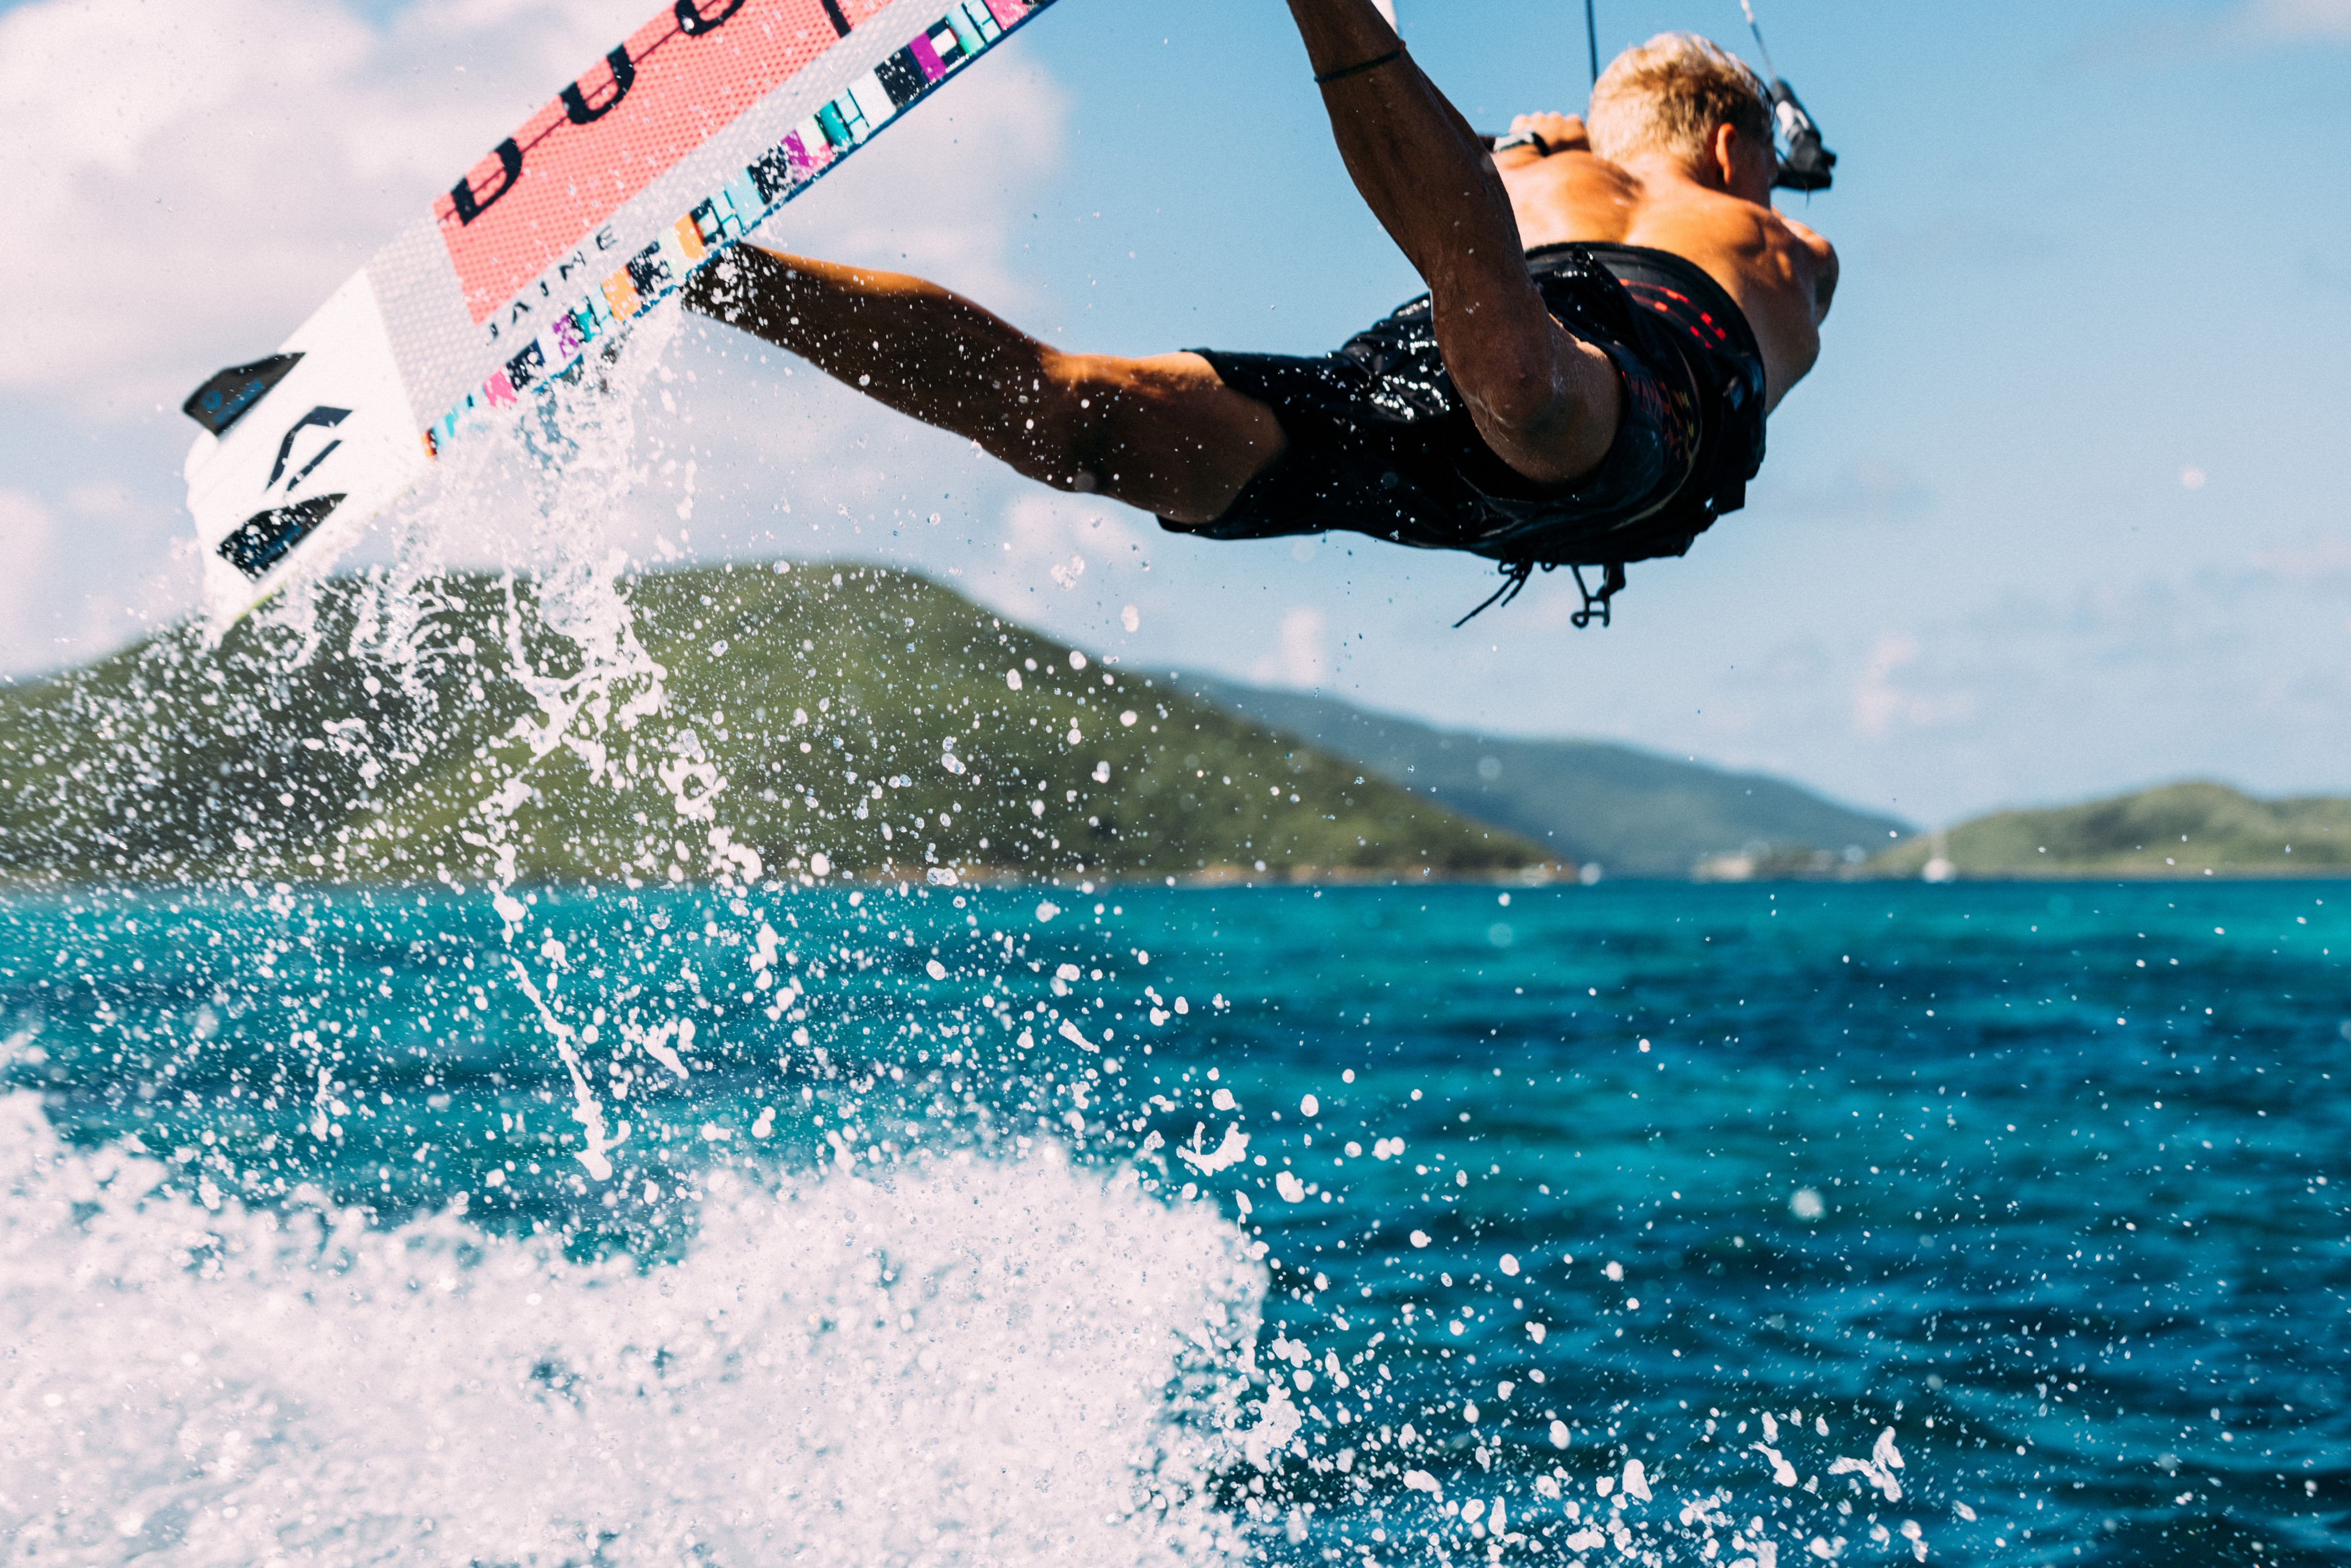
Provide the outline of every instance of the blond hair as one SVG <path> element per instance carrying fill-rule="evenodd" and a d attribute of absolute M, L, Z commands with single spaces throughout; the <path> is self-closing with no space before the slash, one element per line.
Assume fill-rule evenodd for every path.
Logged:
<path fill-rule="evenodd" d="M 1729 124 L 1743 137 L 1771 144 L 1772 120 L 1767 89 L 1759 75 L 1734 55 L 1701 36 L 1668 31 L 1619 55 L 1600 76 L 1591 96 L 1587 127 L 1594 153 L 1616 162 L 1642 153 L 1663 152 L 1689 161 L 1708 157 L 1717 126 Z"/>

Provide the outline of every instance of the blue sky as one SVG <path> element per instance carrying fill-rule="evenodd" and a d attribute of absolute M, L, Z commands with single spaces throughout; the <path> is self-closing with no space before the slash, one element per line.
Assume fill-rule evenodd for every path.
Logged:
<path fill-rule="evenodd" d="M 1761 9 L 1774 50 L 1842 155 L 1837 189 L 1794 207 L 1840 246 L 1846 271 L 1820 370 L 1782 406 L 1752 502 L 1679 561 L 1636 567 L 1614 629 L 1575 632 L 1557 580 L 1455 632 L 1448 623 L 1488 591 L 1483 565 L 1343 538 L 1231 547 L 1166 538 L 1136 514 L 1050 495 L 721 335 L 689 329 L 672 350 L 676 412 L 648 409 L 647 443 L 693 465 L 691 523 L 675 517 L 685 469 L 652 473 L 620 543 L 640 557 L 860 553 L 949 575 L 990 603 L 1130 661 L 1303 685 L 1455 726 L 1596 736 L 1787 776 L 1922 822 L 2199 775 L 2271 793 L 2351 789 L 2351 515 L 2333 464 L 2350 414 L 2351 228 L 2338 162 L 2351 0 L 1926 7 L 1771 0 Z M 643 1 L 443 0 L 406 6 L 229 0 L 199 11 L 136 0 L 37 0 L 0 9 L 0 123 L 35 155 L 0 179 L 18 252 L 56 257 L 45 288 L 20 278 L 15 365 L 0 364 L 0 532 L 17 539 L 17 570 L 0 585 L 0 666 L 24 674 L 120 640 L 189 602 L 176 470 L 191 430 L 170 406 L 209 371 L 271 346 L 471 158 L 645 11 Z M 1192 344 L 1319 351 L 1416 289 L 1345 183 L 1282 6 L 1215 0 L 1160 7 L 1067 0 L 776 223 L 772 242 L 932 273 L 1065 345 L 1140 352 Z M 1499 127 L 1518 109 L 1578 107 L 1585 86 L 1580 8 L 1403 0 L 1415 55 L 1476 121 Z M 1735 0 L 1602 3 L 1603 51 L 1677 26 L 1747 44 Z M 37 238 L 101 225 L 120 237 L 69 256 Z"/>

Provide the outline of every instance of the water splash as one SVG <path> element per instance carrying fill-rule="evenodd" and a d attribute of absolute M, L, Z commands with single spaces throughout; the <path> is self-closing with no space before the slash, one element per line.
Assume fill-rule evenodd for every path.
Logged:
<path fill-rule="evenodd" d="M 553 758 L 576 761 L 592 786 L 625 792 L 644 779 L 632 738 L 665 760 L 653 768 L 675 818 L 638 813 L 642 834 L 627 859 L 667 859 L 674 827 L 706 831 L 720 887 L 756 883 L 764 867 L 715 822 L 714 800 L 726 781 L 705 761 L 696 737 L 667 715 L 666 672 L 648 651 L 623 589 L 630 557 L 611 543 L 626 526 L 625 508 L 650 465 L 639 462 L 638 397 L 651 380 L 673 376 L 663 363 L 682 319 L 676 307 L 659 310 L 526 412 L 461 444 L 434 485 L 394 514 L 392 567 L 365 577 L 352 617 L 351 647 L 422 697 L 426 681 L 451 678 L 430 664 L 432 613 L 451 604 L 444 576 L 454 558 L 502 546 L 497 646 L 483 648 L 463 635 L 455 645 L 463 679 L 505 685 L 527 700 L 505 735 L 481 749 L 477 792 L 456 836 L 475 853 L 484 892 L 504 923 L 509 947 L 530 920 L 530 901 L 515 896 L 520 812 L 535 799 L 534 777 Z M 618 1142 L 581 1051 L 583 1032 L 557 992 L 561 944 L 541 945 L 551 969 L 542 988 L 518 957 L 508 964 L 568 1076 L 583 1143 L 575 1156 L 596 1181 L 610 1180 Z M 287 595 L 271 611 L 299 668 L 318 649 L 321 622 L 315 581 Z"/>
<path fill-rule="evenodd" d="M 1238 1553 L 1236 1526 L 1209 1502 L 1208 1481 L 1246 1438 L 1244 1350 L 1256 1334 L 1258 1279 L 1232 1229 L 1198 1207 L 1171 1211 L 1140 1195 L 1134 1176 L 1074 1169 L 1049 1149 L 1019 1163 L 947 1157 L 881 1186 L 836 1170 L 778 1179 L 724 1171 L 706 1177 L 699 1243 L 674 1265 L 572 1264 L 546 1239 L 498 1239 L 446 1215 L 380 1230 L 349 1211 L 215 1209 L 152 1195 L 165 1167 L 123 1147 L 67 1151 L 29 1094 L 0 1100 L 1 1334 L 15 1350 L 0 1385 L 0 1524 L 19 1556 L 126 1563 L 161 1552 L 183 1563 L 362 1563 L 406 1552 L 481 1562 L 1182 1563 Z"/>

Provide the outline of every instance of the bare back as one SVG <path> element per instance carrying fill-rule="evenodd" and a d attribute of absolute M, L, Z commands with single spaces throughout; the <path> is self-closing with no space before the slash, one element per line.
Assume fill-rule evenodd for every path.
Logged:
<path fill-rule="evenodd" d="M 1839 272 L 1835 252 L 1823 237 L 1769 206 L 1769 165 L 1729 170 L 1721 187 L 1702 181 L 1671 160 L 1653 156 L 1620 165 L 1590 153 L 1579 120 L 1545 115 L 1527 121 L 1554 145 L 1548 156 L 1529 146 L 1497 153 L 1496 165 L 1510 201 L 1525 247 L 1579 241 L 1635 245 L 1672 252 L 1696 264 L 1720 284 L 1743 310 L 1763 352 L 1769 407 L 1776 404 L 1819 358 L 1821 322 L 1827 313 Z"/>

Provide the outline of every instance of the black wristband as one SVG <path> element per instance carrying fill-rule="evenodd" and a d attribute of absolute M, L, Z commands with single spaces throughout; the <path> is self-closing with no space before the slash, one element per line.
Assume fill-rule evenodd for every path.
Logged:
<path fill-rule="evenodd" d="M 1404 56 L 1406 52 L 1404 46 L 1400 45 L 1388 52 L 1365 61 L 1314 76 L 1313 80 L 1317 86 L 1325 86 L 1348 78 L 1371 71 L 1392 63 Z"/>
<path fill-rule="evenodd" d="M 1547 158 L 1565 149 L 1554 147 L 1538 133 L 1529 131 L 1492 139 L 1489 150 L 1496 152 L 1527 147 L 1531 147 L 1538 152 L 1539 157 Z"/>

